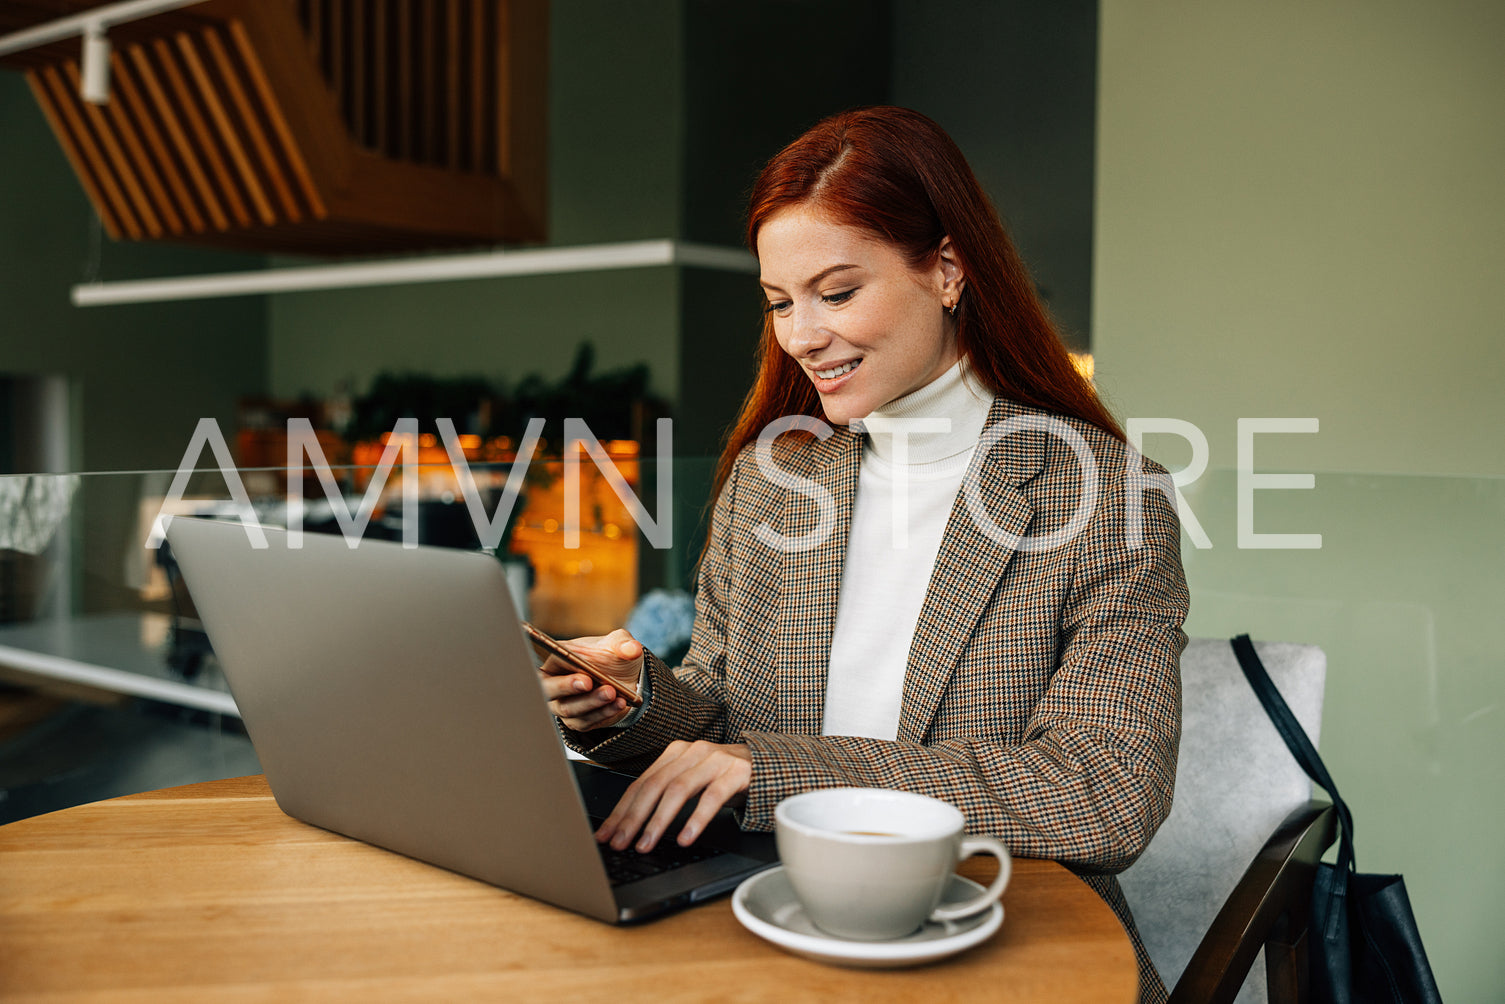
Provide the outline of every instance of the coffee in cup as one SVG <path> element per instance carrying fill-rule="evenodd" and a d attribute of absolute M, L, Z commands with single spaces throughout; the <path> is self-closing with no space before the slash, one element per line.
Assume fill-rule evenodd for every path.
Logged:
<path fill-rule="evenodd" d="M 964 814 L 946 802 L 915 793 L 873 788 L 833 788 L 810 791 L 781 801 L 775 809 L 777 844 L 783 867 L 795 892 L 811 921 L 829 934 L 856 940 L 886 940 L 906 936 L 928 921 L 960 920 L 986 910 L 1000 897 L 1011 875 L 1011 858 L 1005 846 L 994 837 L 964 835 Z M 937 907 L 959 861 L 978 852 L 993 854 L 1000 862 L 999 874 L 986 891 L 961 903 Z"/>

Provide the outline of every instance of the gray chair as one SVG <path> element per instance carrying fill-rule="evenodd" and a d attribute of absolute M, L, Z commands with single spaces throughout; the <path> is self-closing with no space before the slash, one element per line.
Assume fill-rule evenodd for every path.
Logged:
<path fill-rule="evenodd" d="M 1175 799 L 1171 814 L 1142 856 L 1119 878 L 1147 948 L 1175 1002 L 1237 1002 L 1244 1004 L 1299 1000 L 1305 996 L 1305 937 L 1314 869 L 1334 837 L 1334 811 L 1324 802 L 1311 801 L 1312 787 L 1276 731 L 1241 672 L 1227 639 L 1193 639 L 1182 656 L 1183 724 Z M 1318 739 L 1326 668 L 1324 652 L 1314 646 L 1260 642 L 1255 646 L 1272 679 L 1315 744 Z"/>

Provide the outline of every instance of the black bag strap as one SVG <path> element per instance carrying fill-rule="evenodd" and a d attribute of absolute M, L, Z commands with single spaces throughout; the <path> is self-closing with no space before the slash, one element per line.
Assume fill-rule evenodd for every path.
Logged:
<path fill-rule="evenodd" d="M 1330 796 L 1338 815 L 1340 834 L 1340 845 L 1337 866 L 1340 876 L 1356 870 L 1352 833 L 1353 829 L 1351 815 L 1318 753 L 1265 669 L 1249 637 L 1246 633 L 1231 640 L 1231 645 L 1244 674 L 1277 731 L 1305 773 Z"/>

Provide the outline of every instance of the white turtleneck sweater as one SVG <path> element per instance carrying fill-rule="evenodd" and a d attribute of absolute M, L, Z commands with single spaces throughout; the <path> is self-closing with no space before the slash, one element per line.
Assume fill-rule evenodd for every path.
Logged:
<path fill-rule="evenodd" d="M 910 647 L 947 521 L 986 421 L 993 397 L 970 377 L 963 359 L 928 385 L 882 407 L 852 426 L 866 431 L 830 656 L 822 733 L 892 740 L 896 738 Z"/>

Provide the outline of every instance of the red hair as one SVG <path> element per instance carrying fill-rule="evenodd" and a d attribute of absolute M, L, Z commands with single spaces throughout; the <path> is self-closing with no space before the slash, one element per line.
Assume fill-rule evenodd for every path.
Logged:
<path fill-rule="evenodd" d="M 966 281 L 956 315 L 958 347 L 979 382 L 996 395 L 1055 414 L 1078 418 L 1124 440 L 1121 429 L 1076 368 L 1040 300 L 1026 268 L 960 150 L 939 125 L 916 111 L 879 105 L 826 117 L 780 152 L 762 169 L 751 194 L 746 240 L 755 255 L 760 228 L 779 212 L 797 206 L 816 209 L 836 222 L 868 231 L 897 250 L 915 271 L 934 267 L 942 239 L 949 236 Z M 814 385 L 775 340 L 771 316 L 765 319 L 758 351 L 758 372 L 721 455 L 711 499 L 718 497 L 737 456 L 771 421 L 790 414 L 823 415 Z"/>

